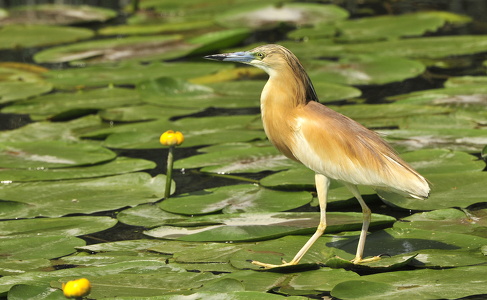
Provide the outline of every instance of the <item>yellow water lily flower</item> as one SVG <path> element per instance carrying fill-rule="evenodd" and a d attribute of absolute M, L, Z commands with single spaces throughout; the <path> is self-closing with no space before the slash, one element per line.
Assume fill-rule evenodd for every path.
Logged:
<path fill-rule="evenodd" d="M 88 279 L 84 278 L 83 278 L 75 280 L 69 281 L 67 283 L 63 283 L 62 286 L 63 292 L 65 297 L 70 298 L 78 298 L 86 296 L 90 293 L 91 289 L 91 284 Z"/>
<path fill-rule="evenodd" d="M 160 142 L 162 145 L 169 146 L 177 146 L 181 145 L 184 141 L 184 137 L 182 133 L 178 131 L 169 130 L 165 132 L 160 136 Z"/>

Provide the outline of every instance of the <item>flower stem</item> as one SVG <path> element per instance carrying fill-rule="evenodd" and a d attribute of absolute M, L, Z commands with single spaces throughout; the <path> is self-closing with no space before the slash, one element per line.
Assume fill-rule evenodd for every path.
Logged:
<path fill-rule="evenodd" d="M 167 162 L 166 180 L 165 193 L 164 197 L 165 199 L 169 198 L 171 191 L 172 174 L 173 168 L 173 151 L 175 147 L 173 146 L 169 146 Z"/>

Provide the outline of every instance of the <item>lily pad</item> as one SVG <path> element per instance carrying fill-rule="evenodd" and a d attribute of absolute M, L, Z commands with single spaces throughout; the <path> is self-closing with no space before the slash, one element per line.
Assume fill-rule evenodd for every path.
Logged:
<path fill-rule="evenodd" d="M 32 168 L 36 169 L 69 167 L 85 165 L 92 165 L 114 159 L 117 155 L 113 152 L 103 147 L 88 143 L 57 141 L 38 141 L 34 142 L 5 142 L 0 145 L 0 166 L 4 168 Z"/>
<path fill-rule="evenodd" d="M 89 41 L 66 46 L 52 48 L 39 52 L 34 55 L 34 60 L 38 63 L 81 62 L 93 64 L 96 63 L 105 63 L 121 61 L 137 61 L 168 60 L 183 57 L 187 55 L 200 53 L 204 51 L 215 50 L 219 47 L 228 47 L 240 42 L 249 35 L 249 31 L 241 29 L 223 31 L 208 33 L 186 41 L 179 35 L 137 36 Z"/>
<path fill-rule="evenodd" d="M 119 122 L 128 122 L 145 121 L 165 118 L 169 119 L 176 116 L 180 116 L 192 114 L 200 111 L 203 109 L 195 108 L 197 109 L 185 108 L 164 107 L 153 105 L 139 105 L 137 106 L 132 106 L 111 108 L 103 110 L 98 114 L 105 120 Z"/>
<path fill-rule="evenodd" d="M 408 229 L 391 228 L 374 232 L 368 236 L 365 248 L 365 257 L 369 256 L 373 256 L 385 253 L 392 256 L 413 253 L 420 253 L 424 250 L 432 249 L 445 251 L 450 250 L 458 251 L 475 250 L 480 254 L 480 248 L 487 242 L 487 238 L 463 234 L 445 232 L 434 230 L 433 231 L 408 228 Z M 357 245 L 358 237 L 355 237 L 338 247 L 344 252 L 337 252 L 337 255 L 346 259 L 353 258 Z M 416 257 L 418 260 L 420 257 Z"/>
<path fill-rule="evenodd" d="M 487 187 L 485 183 L 487 179 L 487 172 L 463 172 L 461 173 L 455 173 L 433 174 L 428 175 L 428 180 L 432 181 L 432 191 L 430 197 L 425 200 L 414 200 L 395 195 L 382 191 L 378 191 L 378 193 L 384 201 L 390 205 L 400 207 L 405 209 L 422 210 L 431 210 L 455 207 L 465 208 L 473 204 L 478 203 L 485 202 L 484 196 L 487 191 Z"/>
<path fill-rule="evenodd" d="M 404 297 L 436 299 L 453 299 L 487 293 L 487 289 L 480 278 L 487 276 L 487 268 L 484 266 L 472 266 L 440 270 L 435 270 L 427 269 L 423 270 L 403 271 L 363 276 L 360 280 L 354 280 L 340 283 L 335 286 L 331 292 L 331 296 L 343 299 L 375 299 L 383 297 L 387 297 L 387 299 L 404 299 Z M 461 284 L 462 288 L 458 288 L 459 284 L 459 278 L 461 278 Z"/>
<path fill-rule="evenodd" d="M 37 73 L 27 71 L 22 69 L 5 67 L 0 66 L 0 103 L 6 103 L 19 100 L 30 98 L 30 97 L 46 93 L 52 90 L 52 84 L 46 81 Z"/>
<path fill-rule="evenodd" d="M 139 93 L 131 89 L 117 88 L 105 88 L 103 89 L 97 89 L 75 93 L 58 93 L 37 97 L 34 99 L 18 102 L 3 109 L 2 112 L 7 113 L 30 114 L 32 119 L 62 118 L 73 117 L 84 115 L 90 112 L 103 109 L 131 105 L 141 103 L 141 99 Z"/>
<path fill-rule="evenodd" d="M 147 160 L 123 157 L 117 157 L 115 160 L 104 163 L 88 166 L 64 168 L 30 169 L 0 169 L 0 182 L 38 181 L 87 178 L 98 177 L 134 172 L 148 169 L 152 169 L 156 167 L 155 163 Z"/>
<path fill-rule="evenodd" d="M 316 61 L 310 63 L 312 66 L 309 72 L 310 77 L 315 81 L 327 81 L 337 83 L 354 85 L 383 84 L 400 81 L 418 76 L 424 72 L 425 66 L 421 63 L 417 61 L 398 57 L 390 57 L 386 59 L 382 57 L 372 56 L 358 56 L 342 59 L 338 62 Z"/>
<path fill-rule="evenodd" d="M 434 174 L 464 172 L 481 172 L 485 167 L 485 163 L 477 158 L 477 157 L 467 153 L 458 151 L 453 151 L 445 149 L 425 149 L 403 153 L 400 155 L 403 159 L 413 166 L 413 168 L 422 174 Z"/>
<path fill-rule="evenodd" d="M 132 24 L 113 26 L 108 26 L 100 29 L 98 33 L 102 35 L 137 35 L 160 34 L 174 33 L 175 32 L 179 33 L 191 31 L 209 27 L 213 26 L 214 22 L 210 20 L 196 20 L 194 21 L 173 22 L 158 24 Z"/>
<path fill-rule="evenodd" d="M 80 133 L 89 129 L 92 130 L 103 126 L 99 117 L 94 115 L 91 115 L 66 122 L 46 122 L 48 121 L 31 123 L 17 129 L 6 131 L 0 131 L 0 140 L 14 142 L 28 142 L 52 140 L 77 141 Z"/>
<path fill-rule="evenodd" d="M 146 149 L 149 148 L 159 148 L 163 147 L 159 141 L 159 137 L 164 130 L 171 129 L 181 131 L 185 137 L 185 141 L 180 147 L 191 147 L 199 145 L 205 145 L 228 142 L 243 142 L 258 139 L 262 139 L 266 136 L 262 130 L 245 129 L 252 125 L 256 120 L 260 122 L 260 117 L 251 115 L 241 115 L 239 116 L 222 116 L 198 118 L 186 118 L 173 122 L 162 120 L 141 123 L 116 126 L 109 129 L 96 131 L 88 134 L 85 136 L 97 136 L 110 134 L 103 144 L 108 147 L 125 149 L 130 148 Z"/>
<path fill-rule="evenodd" d="M 410 229 L 436 230 L 444 232 L 461 233 L 469 234 L 484 237 L 486 236 L 487 221 L 485 217 L 487 214 L 487 209 L 475 210 L 462 210 L 452 208 L 448 209 L 443 209 L 427 212 L 417 213 L 411 216 L 404 218 L 400 221 L 394 224 L 394 228 Z"/>
<path fill-rule="evenodd" d="M 1 238 L 0 253 L 2 253 L 2 257 L 7 257 L 14 260 L 33 259 L 45 258 L 50 259 L 66 255 L 75 252 L 75 247 L 86 245 L 85 244 L 84 240 L 74 237 L 68 237 L 56 235 L 57 236 L 13 236 Z"/>
<path fill-rule="evenodd" d="M 5 276 L 12 275 L 16 275 L 32 271 L 38 271 L 42 268 L 45 269 L 51 267 L 51 260 L 44 258 L 37 258 L 33 259 L 4 259 L 0 260 L 0 275 Z"/>
<path fill-rule="evenodd" d="M 401 37 L 421 36 L 427 32 L 435 32 L 444 25 L 447 21 L 442 14 L 437 14 L 433 12 L 419 12 L 415 13 L 398 15 L 390 15 L 362 18 L 344 21 L 337 24 L 340 34 L 338 41 L 352 42 L 378 40 L 383 39 L 393 39 Z"/>
<path fill-rule="evenodd" d="M 179 221 L 188 217 L 180 215 L 171 213 L 160 209 L 158 205 L 150 204 L 142 204 L 132 208 L 126 209 L 117 214 L 117 219 L 121 222 L 125 224 L 136 226 L 142 226 L 148 228 L 168 224 Z"/>
<path fill-rule="evenodd" d="M 108 229 L 114 226 L 117 222 L 116 220 L 109 217 L 103 217 L 83 216 L 81 217 L 46 218 L 4 221 L 0 222 L 0 235 L 3 236 L 29 237 L 44 236 L 80 236 Z"/>
<path fill-rule="evenodd" d="M 69 276 L 71 281 L 76 278 L 85 277 L 91 280 L 92 276 L 100 276 L 119 273 L 137 269 L 140 272 L 153 272 L 157 271 L 161 272 L 161 269 L 168 268 L 166 262 L 157 261 L 151 260 L 153 261 L 130 261 L 122 263 L 117 263 L 105 266 L 101 266 L 81 268 L 71 268 L 48 272 L 43 271 L 31 272 L 27 272 L 23 274 L 12 276 L 7 276 L 0 278 L 0 293 L 5 293 L 13 286 L 19 284 L 34 284 L 38 286 L 44 284 L 48 285 L 52 281 L 58 280 Z M 32 250 L 34 250 L 30 246 L 26 246 Z M 38 253 L 40 248 L 36 248 Z M 61 287 L 61 283 L 59 283 L 59 288 Z M 64 280 L 65 282 L 69 280 Z"/>
<path fill-rule="evenodd" d="M 24 24 L 47 25 L 59 25 L 76 24 L 96 21 L 101 22 L 116 17 L 116 12 L 106 8 L 84 5 L 65 5 L 45 4 L 42 5 L 15 6 L 9 10 L 9 16 L 1 20 L 0 24 Z"/>
<path fill-rule="evenodd" d="M 319 213 L 245 213 L 243 214 L 231 214 L 219 216 L 204 216 L 188 220 L 175 223 L 174 226 L 163 226 L 144 232 L 147 235 L 160 238 L 181 240 L 182 241 L 218 241 L 222 242 L 229 241 L 250 241 L 270 239 L 292 234 L 309 234 L 314 233 L 319 222 Z M 327 232 L 334 232 L 346 230 L 356 230 L 361 228 L 362 224 L 362 213 L 329 213 Z M 394 218 L 382 215 L 377 215 L 373 214 L 372 221 L 373 226 L 386 224 L 394 222 Z M 192 227 L 175 227 L 176 225 L 187 226 Z M 209 226 L 206 224 L 219 224 Z"/>
<path fill-rule="evenodd" d="M 39 216 L 57 217 L 69 214 L 78 213 L 87 214 L 102 211 L 113 210 L 128 206 L 134 206 L 141 203 L 154 202 L 164 197 L 165 175 L 159 175 L 153 178 L 146 173 L 131 173 L 127 174 L 94 179 L 81 179 L 65 181 L 17 183 L 3 184 L 0 188 L 0 204 L 1 210 L 0 217 L 4 219 L 13 218 L 27 218 Z M 175 189 L 173 183 L 171 193 Z"/>
<path fill-rule="evenodd" d="M 55 26 L 35 25 L 8 25 L 10 26 L 5 26 L 0 29 L 0 49 L 13 49 L 21 47 L 23 48 L 34 47 L 38 47 L 58 44 L 76 41 L 89 38 L 94 35 L 93 31 L 85 28 L 79 28 Z"/>
<path fill-rule="evenodd" d="M 304 205 L 310 202 L 312 197 L 310 193 L 306 192 L 284 192 L 267 189 L 256 185 L 247 184 L 220 187 L 179 195 L 175 197 L 167 199 L 159 204 L 159 207 L 169 212 L 180 214 L 190 215 L 207 214 L 221 211 L 226 214 L 231 213 L 254 212 L 266 212 L 287 211 Z"/>
<path fill-rule="evenodd" d="M 245 27 L 255 29 L 270 28 L 275 27 L 282 23 L 285 23 L 299 26 L 317 23 L 337 21 L 348 17 L 348 12 L 338 6 L 332 5 L 315 4 L 307 3 L 286 3 L 283 5 L 277 6 L 266 4 L 252 4 L 245 7 L 240 6 L 234 9 L 221 14 L 217 17 L 217 21 L 220 25 L 228 27 Z"/>
<path fill-rule="evenodd" d="M 205 167 L 201 170 L 204 172 L 233 174 L 231 173 L 244 173 L 259 172 L 267 170 L 271 170 L 275 171 L 289 169 L 299 164 L 292 161 L 283 155 L 276 149 L 272 146 L 267 147 L 255 147 L 247 149 L 224 150 L 219 152 L 212 152 L 177 160 L 174 165 L 175 168 L 198 168 Z"/>
<path fill-rule="evenodd" d="M 451 150 L 474 152 L 479 152 L 487 143 L 487 139 L 483 130 L 475 129 L 467 129 L 447 128 L 445 129 L 427 128 L 418 129 L 381 130 L 379 132 L 387 136 L 387 140 L 397 147 L 401 147 L 409 151 L 425 148 L 442 148 L 446 147 Z"/>
<path fill-rule="evenodd" d="M 444 88 L 413 92 L 412 93 L 390 97 L 388 99 L 400 104 L 422 104 L 437 105 L 459 107 L 464 106 L 477 106 L 486 107 L 486 99 L 487 87 L 483 84 L 476 84 L 474 85 L 464 85 Z"/>
<path fill-rule="evenodd" d="M 324 57 L 346 57 L 364 54 L 373 55 L 380 52 L 382 57 L 403 57 L 420 59 L 438 59 L 450 56 L 459 55 L 468 55 L 487 51 L 487 37 L 480 35 L 461 35 L 459 36 L 442 36 L 413 38 L 365 43 L 340 44 L 332 43 L 327 39 L 313 40 L 306 43 L 288 42 L 282 42 L 281 44 L 290 49 L 293 53 L 299 57 L 315 58 Z M 459 43 L 465 47 L 458 47 Z"/>
<path fill-rule="evenodd" d="M 148 64 L 124 64 L 113 66 L 91 66 L 83 68 L 72 68 L 60 70 L 51 70 L 43 74 L 47 81 L 51 82 L 56 89 L 73 89 L 81 87 L 103 87 L 112 84 L 116 85 L 127 84 L 136 84 L 139 82 L 164 76 L 186 79 L 197 77 L 212 73 L 221 69 L 229 68 L 228 65 L 215 63 L 191 63 L 187 62 L 181 63 L 164 63 L 155 62 Z"/>

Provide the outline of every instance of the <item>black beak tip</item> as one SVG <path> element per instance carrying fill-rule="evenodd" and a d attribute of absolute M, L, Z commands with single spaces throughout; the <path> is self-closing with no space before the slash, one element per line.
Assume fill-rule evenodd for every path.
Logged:
<path fill-rule="evenodd" d="M 203 58 L 211 60 L 216 60 L 221 61 L 226 57 L 223 55 L 219 54 L 216 54 L 212 55 L 208 55 L 203 57 Z"/>

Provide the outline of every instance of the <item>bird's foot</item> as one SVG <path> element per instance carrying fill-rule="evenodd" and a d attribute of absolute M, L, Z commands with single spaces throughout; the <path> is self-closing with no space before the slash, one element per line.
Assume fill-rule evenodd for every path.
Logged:
<path fill-rule="evenodd" d="M 264 268 L 265 269 L 270 269 L 278 267 L 284 267 L 296 265 L 297 263 L 292 261 L 290 262 L 282 261 L 282 264 L 277 265 L 275 264 L 264 263 L 257 261 L 251 260 L 253 261 L 249 261 L 253 264 Z"/>
<path fill-rule="evenodd" d="M 371 262 L 380 260 L 381 258 L 381 256 L 375 256 L 370 258 L 364 259 L 361 257 L 356 257 L 350 261 L 354 264 L 358 264 Z"/>

